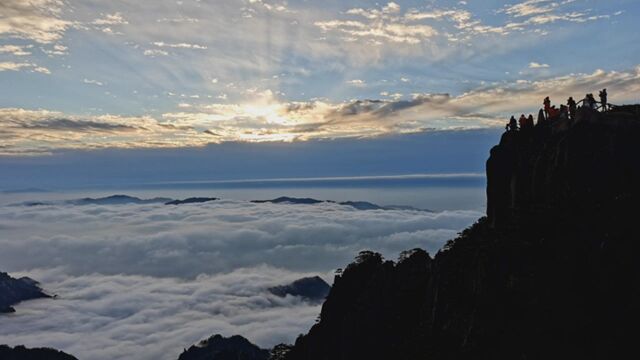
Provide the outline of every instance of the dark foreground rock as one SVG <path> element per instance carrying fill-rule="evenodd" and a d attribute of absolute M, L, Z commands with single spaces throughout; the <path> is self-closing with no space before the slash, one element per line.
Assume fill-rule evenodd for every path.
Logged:
<path fill-rule="evenodd" d="M 269 359 L 269 351 L 260 348 L 253 344 L 243 337 L 238 335 L 227 338 L 225 338 L 220 335 L 216 335 L 202 341 L 198 344 L 193 346 L 186 350 L 179 356 L 178 360 L 265 360 Z"/>
<path fill-rule="evenodd" d="M 299 296 L 312 301 L 323 301 L 329 293 L 331 287 L 322 278 L 315 276 L 316 277 L 303 278 L 295 281 L 290 284 L 274 287 L 267 289 L 276 296 L 285 297 L 286 295 Z"/>
<path fill-rule="evenodd" d="M 18 279 L 13 278 L 6 273 L 0 272 L 0 313 L 11 313 L 16 311 L 12 306 L 23 301 L 41 298 L 49 298 L 50 296 L 44 293 L 36 280 L 25 277 Z"/>
<path fill-rule="evenodd" d="M 77 360 L 75 357 L 60 351 L 48 348 L 37 348 L 29 349 L 22 346 L 11 347 L 4 345 L 0 345 L 0 359 L 5 360 Z"/>
<path fill-rule="evenodd" d="M 640 316 L 640 241 L 637 217 L 640 199 L 640 115 L 635 106 L 602 114 L 587 110 L 580 111 L 577 122 L 539 126 L 529 131 L 505 134 L 487 162 L 488 190 L 488 214 L 433 257 L 421 250 L 406 252 L 398 262 L 386 261 L 377 253 L 364 252 L 336 278 L 322 309 L 319 322 L 305 335 L 298 338 L 293 348 L 282 357 L 287 360 L 366 359 L 616 359 L 637 357 Z"/>

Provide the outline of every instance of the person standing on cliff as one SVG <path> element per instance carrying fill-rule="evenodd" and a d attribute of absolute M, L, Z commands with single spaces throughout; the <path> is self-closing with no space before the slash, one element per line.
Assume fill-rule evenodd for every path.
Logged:
<path fill-rule="evenodd" d="M 591 93 L 590 93 L 587 95 L 589 108 L 594 109 L 592 110 L 597 110 L 597 102 L 595 99 L 593 94 Z"/>
<path fill-rule="evenodd" d="M 523 114 L 521 114 L 521 115 L 518 122 L 519 122 L 519 126 L 520 130 L 526 129 L 526 125 L 527 119 L 525 115 Z"/>
<path fill-rule="evenodd" d="M 549 97 L 546 97 L 543 102 L 546 119 L 549 119 L 549 110 L 551 107 L 551 102 Z"/>
<path fill-rule="evenodd" d="M 567 102 L 568 107 L 569 111 L 569 116 L 571 120 L 575 120 L 576 113 L 577 109 L 577 105 L 575 99 L 574 101 L 573 97 L 570 97 Z"/>
<path fill-rule="evenodd" d="M 542 126 L 546 121 L 545 117 L 545 113 L 543 109 L 540 109 L 538 115 L 537 126 Z"/>
<path fill-rule="evenodd" d="M 509 131 L 517 131 L 518 129 L 517 121 L 516 120 L 514 116 L 511 116 L 510 120 L 506 127 L 506 130 Z"/>
<path fill-rule="evenodd" d="M 605 112 L 607 111 L 607 104 L 608 106 L 607 99 L 608 96 L 606 88 L 601 91 L 600 90 L 599 96 L 601 101 L 602 107 L 602 111 Z"/>

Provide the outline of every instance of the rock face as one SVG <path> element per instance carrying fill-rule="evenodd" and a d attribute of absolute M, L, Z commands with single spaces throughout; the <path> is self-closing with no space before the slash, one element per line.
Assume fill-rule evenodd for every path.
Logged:
<path fill-rule="evenodd" d="M 186 350 L 179 356 L 178 360 L 268 360 L 270 351 L 261 349 L 241 336 L 236 335 L 229 338 L 225 338 L 220 335 L 215 335 L 208 339 L 201 342 L 197 345 L 192 346 Z"/>
<path fill-rule="evenodd" d="M 337 277 L 322 309 L 320 320 L 282 357 L 287 360 L 336 359 L 599 359 L 624 358 L 637 353 L 636 341 L 640 319 L 640 262 L 636 260 L 640 249 L 637 221 L 637 207 L 640 202 L 640 114 L 635 106 L 601 114 L 586 110 L 580 112 L 575 123 L 537 127 L 529 132 L 506 133 L 487 161 L 488 185 L 488 215 L 448 244 L 433 258 L 421 250 L 404 253 L 398 262 L 384 261 L 379 254 L 364 252 Z"/>
<path fill-rule="evenodd" d="M 40 348 L 28 349 L 23 346 L 17 346 L 13 348 L 5 345 L 0 345 L 0 359 L 5 360 L 77 360 L 76 358 L 63 352 L 57 350 L 46 348 Z"/>
<path fill-rule="evenodd" d="M 276 296 L 285 297 L 286 295 L 299 296 L 312 301 L 323 301 L 329 293 L 331 287 L 322 278 L 315 276 L 316 277 L 303 278 L 295 281 L 290 284 L 269 288 L 269 291 Z"/>
<path fill-rule="evenodd" d="M 35 280 L 25 277 L 18 279 L 13 278 L 6 273 L 0 272 L 0 313 L 10 313 L 15 311 L 12 306 L 22 301 L 41 298 L 49 298 L 50 296 L 44 293 Z"/>

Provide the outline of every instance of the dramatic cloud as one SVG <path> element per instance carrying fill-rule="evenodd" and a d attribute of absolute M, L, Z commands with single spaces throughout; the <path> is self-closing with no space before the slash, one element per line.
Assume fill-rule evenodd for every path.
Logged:
<path fill-rule="evenodd" d="M 175 360 L 183 348 L 215 333 L 240 334 L 265 347 L 282 342 L 293 342 L 298 334 L 307 331 L 319 313 L 319 307 L 295 297 L 278 298 L 265 291 L 268 287 L 285 283 L 304 276 L 321 275 L 331 283 L 333 270 L 349 263 L 360 249 L 371 249 L 383 252 L 388 258 L 395 259 L 402 250 L 421 247 L 434 253 L 448 240 L 479 217 L 480 213 L 473 211 L 449 211 L 438 213 L 415 211 L 359 211 L 347 206 L 326 203 L 317 205 L 257 204 L 244 201 L 224 200 L 202 204 L 177 206 L 156 205 L 82 206 L 61 205 L 41 206 L 0 206 L 0 249 L 0 262 L 4 270 L 16 275 L 27 275 L 40 280 L 47 291 L 58 295 L 58 299 L 27 302 L 17 306 L 17 313 L 2 319 L 0 337 L 5 343 L 55 347 L 72 353 L 80 358 L 100 360 L 128 359 Z"/>
<path fill-rule="evenodd" d="M 159 118 L 149 116 L 127 117 L 110 115 L 96 116 L 74 116 L 44 110 L 0 109 L 0 132 L 6 135 L 5 147 L 0 150 L 0 154 L 12 155 L 41 153 L 64 149 L 124 148 L 156 148 L 201 146 L 213 143 L 240 141 L 256 142 L 273 141 L 298 141 L 355 137 L 371 137 L 389 134 L 415 133 L 428 130 L 465 129 L 500 126 L 512 113 L 537 112 L 544 97 L 549 96 L 556 102 L 562 102 L 570 95 L 575 97 L 602 88 L 609 88 L 613 104 L 633 101 L 640 87 L 640 67 L 624 72 L 598 70 L 588 74 L 573 74 L 534 81 L 521 80 L 511 83 L 491 83 L 456 96 L 445 94 L 413 94 L 410 99 L 403 99 L 401 94 L 383 92 L 384 100 L 363 100 L 335 103 L 319 100 L 304 102 L 285 102 L 272 91 L 257 92 L 252 90 L 253 99 L 249 102 L 233 104 L 223 103 L 203 104 L 189 103 L 187 98 L 199 101 L 199 95 L 188 96 L 177 106 L 181 111 L 165 113 Z M 0 66 L 15 71 L 24 65 L 3 62 Z M 543 68 L 545 64 L 534 64 L 531 68 Z M 355 80 L 354 85 L 365 85 Z"/>

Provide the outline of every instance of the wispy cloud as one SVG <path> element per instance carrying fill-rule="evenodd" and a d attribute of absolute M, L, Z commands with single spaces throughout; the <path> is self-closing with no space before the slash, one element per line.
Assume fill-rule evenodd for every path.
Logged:
<path fill-rule="evenodd" d="M 95 85 L 99 86 L 103 86 L 104 84 L 102 82 L 95 80 L 84 78 L 82 83 Z"/>
<path fill-rule="evenodd" d="M 73 23 L 62 19 L 61 16 L 64 6 L 64 2 L 60 0 L 34 0 L 30 1 L 16 0 L 3 0 L 0 4 L 0 13 L 2 13 L 2 17 L 0 17 L 0 35 L 6 35 L 10 37 L 26 39 L 32 40 L 38 43 L 47 44 L 61 39 L 65 32 Z"/>
<path fill-rule="evenodd" d="M 46 74 L 51 74 L 50 70 L 46 68 L 32 63 L 24 62 L 16 63 L 18 62 L 0 62 L 0 72 L 5 71 L 19 71 L 25 69 L 29 70 L 32 72 L 36 72 Z"/>
<path fill-rule="evenodd" d="M 548 68 L 551 66 L 549 65 L 544 63 L 532 62 L 527 66 L 531 69 L 535 69 Z"/>
<path fill-rule="evenodd" d="M 10 54 L 14 56 L 24 56 L 31 55 L 30 49 L 34 47 L 31 45 L 3 45 L 1 46 L 0 47 L 0 54 Z"/>

